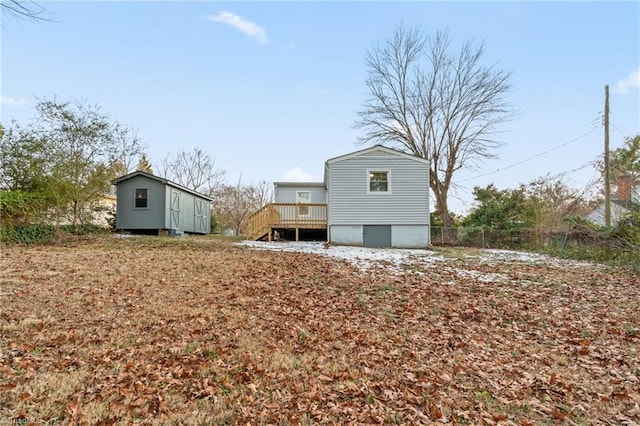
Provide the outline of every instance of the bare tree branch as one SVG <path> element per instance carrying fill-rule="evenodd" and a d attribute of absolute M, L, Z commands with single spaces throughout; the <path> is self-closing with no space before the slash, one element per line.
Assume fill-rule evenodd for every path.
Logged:
<path fill-rule="evenodd" d="M 211 193 L 217 189 L 223 182 L 226 172 L 218 168 L 215 163 L 215 159 L 211 157 L 208 153 L 199 148 L 195 148 L 190 151 L 183 150 L 172 156 L 168 156 L 160 162 L 158 169 L 161 175 L 187 188 L 204 193 Z"/>
<path fill-rule="evenodd" d="M 0 0 L 0 10 L 2 14 L 12 16 L 17 19 L 24 19 L 36 21 L 50 21 L 51 19 L 48 15 L 47 9 L 34 1 L 30 0 Z"/>

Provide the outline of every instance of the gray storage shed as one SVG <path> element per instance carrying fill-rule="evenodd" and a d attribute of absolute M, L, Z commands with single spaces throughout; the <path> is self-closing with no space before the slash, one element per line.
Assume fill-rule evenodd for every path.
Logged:
<path fill-rule="evenodd" d="M 168 231 L 172 234 L 192 233 L 197 234 L 210 234 L 211 198 L 163 178 L 140 171 L 136 171 L 116 179 L 112 182 L 117 188 L 116 230 L 144 232 L 159 232 Z"/>

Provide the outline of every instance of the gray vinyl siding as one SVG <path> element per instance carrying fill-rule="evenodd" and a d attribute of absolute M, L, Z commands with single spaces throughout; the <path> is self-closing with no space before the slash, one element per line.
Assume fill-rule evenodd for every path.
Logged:
<path fill-rule="evenodd" d="M 378 150 L 374 150 L 369 152 L 365 152 L 358 154 L 361 157 L 379 157 L 382 155 L 381 154 L 387 157 L 393 156 L 397 156 L 399 155 L 388 153 L 380 153 L 382 152 Z"/>
<path fill-rule="evenodd" d="M 121 182 L 117 186 L 117 202 L 116 229 L 160 229 L 164 227 L 165 220 L 164 216 L 165 196 L 165 185 L 158 181 L 141 176 L 136 176 Z M 147 194 L 148 200 L 147 208 L 135 208 L 135 201 L 134 196 L 136 188 L 145 188 L 149 190 Z"/>
<path fill-rule="evenodd" d="M 165 183 L 154 178 L 139 175 L 117 182 L 117 189 L 116 228 L 122 230 L 135 230 L 172 229 L 192 233 L 210 233 L 210 204 L 209 200 L 170 184 Z M 179 227 L 171 226 L 171 192 L 176 192 L 180 194 Z M 135 208 L 135 189 L 147 189 L 147 208 Z M 204 204 L 204 214 L 206 221 L 203 226 L 198 227 L 197 220 L 204 220 L 196 217 L 196 200 L 202 200 Z"/>
<path fill-rule="evenodd" d="M 310 203 L 316 204 L 314 203 L 325 204 L 327 201 L 325 187 L 313 186 L 306 186 L 303 185 L 299 186 L 276 186 L 275 189 L 274 198 L 276 203 L 297 203 L 296 193 L 300 191 L 310 191 Z"/>
<path fill-rule="evenodd" d="M 360 155 L 327 164 L 328 174 L 329 211 L 328 215 L 329 225 L 394 225 L 398 224 L 409 225 L 429 225 L 429 217 L 428 164 L 403 156 L 379 154 L 377 155 Z M 368 172 L 373 170 L 390 171 L 390 193 L 368 193 Z"/>
<path fill-rule="evenodd" d="M 195 202 L 196 196 L 187 192 L 181 190 L 177 188 L 167 185 L 166 188 L 166 199 L 168 200 L 165 206 L 165 222 L 164 229 L 174 229 L 171 225 L 170 210 L 171 209 L 170 202 L 170 195 L 171 191 L 180 193 L 180 206 L 179 225 L 176 230 L 193 233 L 195 230 Z"/>

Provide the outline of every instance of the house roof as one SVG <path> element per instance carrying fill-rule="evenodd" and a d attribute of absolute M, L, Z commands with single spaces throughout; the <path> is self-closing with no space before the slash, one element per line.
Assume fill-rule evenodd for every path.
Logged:
<path fill-rule="evenodd" d="M 376 151 L 389 155 L 394 155 L 406 158 L 412 160 L 424 163 L 429 164 L 428 160 L 423 158 L 381 145 L 376 145 L 371 147 L 360 150 L 353 152 L 329 159 L 325 162 L 328 164 L 336 163 L 342 161 L 358 156 L 370 154 Z"/>
<path fill-rule="evenodd" d="M 614 199 L 611 202 L 627 209 L 628 210 L 635 212 L 640 212 L 640 204 L 633 201 L 625 201 Z"/>
<path fill-rule="evenodd" d="M 327 185 L 323 182 L 274 182 L 274 186 L 279 187 L 324 187 Z"/>
<path fill-rule="evenodd" d="M 380 145 L 376 145 L 371 147 L 356 151 L 336 157 L 326 160 L 325 164 L 324 179 L 323 178 L 325 185 L 327 181 L 327 172 L 329 164 L 333 164 L 362 155 L 366 155 L 378 151 L 385 154 L 397 156 L 420 162 L 429 165 L 429 160 L 394 149 Z"/>
<path fill-rule="evenodd" d="M 155 180 L 169 186 L 174 187 L 183 191 L 212 202 L 213 198 L 190 189 L 164 178 L 140 171 L 135 171 L 133 172 L 122 176 L 112 180 L 112 184 L 116 185 L 122 182 L 138 176 L 141 176 L 150 179 Z"/>

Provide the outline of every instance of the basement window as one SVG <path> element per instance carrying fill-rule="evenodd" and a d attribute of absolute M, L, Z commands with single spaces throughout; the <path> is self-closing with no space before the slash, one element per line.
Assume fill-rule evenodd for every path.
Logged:
<path fill-rule="evenodd" d="M 147 208 L 148 206 L 148 189 L 144 188 L 138 188 L 136 189 L 135 190 L 135 208 Z"/>

